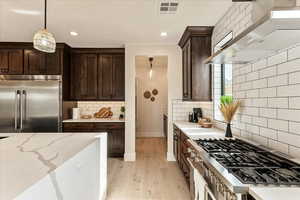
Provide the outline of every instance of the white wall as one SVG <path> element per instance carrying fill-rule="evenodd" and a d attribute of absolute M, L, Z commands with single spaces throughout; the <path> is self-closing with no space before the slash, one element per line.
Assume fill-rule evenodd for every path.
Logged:
<path fill-rule="evenodd" d="M 294 46 L 280 51 L 270 56 L 246 65 L 233 65 L 233 95 L 235 99 L 241 100 L 242 106 L 233 123 L 234 129 L 234 134 L 257 142 L 269 147 L 290 155 L 295 157 L 300 158 L 300 60 L 300 46 Z M 234 30 L 234 37 L 253 22 L 248 19 L 252 19 L 251 12 L 252 7 L 247 3 L 234 3 L 234 5 L 220 21 L 217 26 L 214 32 L 214 41 L 218 41 L 220 37 L 226 35 L 229 31 Z M 222 28 L 227 26 L 227 29 Z"/>
<path fill-rule="evenodd" d="M 136 137 L 164 137 L 163 132 L 163 114 L 167 114 L 168 106 L 168 83 L 167 74 L 168 56 L 154 56 L 152 71 L 153 71 L 151 80 L 149 74 L 150 68 L 149 57 L 145 56 L 136 56 L 136 90 L 137 100 L 136 133 Z M 159 90 L 157 95 L 152 95 L 155 99 L 155 101 L 150 101 L 152 100 L 144 98 L 144 92 L 147 91 L 152 92 L 153 88 Z"/>
<path fill-rule="evenodd" d="M 177 44 L 171 45 L 138 45 L 128 44 L 125 48 L 125 59 L 126 73 L 125 71 L 126 81 L 125 85 L 126 91 L 126 95 L 125 101 L 126 111 L 125 128 L 126 132 L 125 141 L 125 155 L 124 157 L 125 161 L 135 161 L 136 157 L 135 148 L 135 140 L 136 136 L 135 129 L 136 125 L 135 120 L 136 115 L 135 110 L 135 106 L 136 102 L 135 97 L 135 78 L 136 74 L 135 63 L 135 58 L 137 55 L 152 56 L 168 56 L 168 114 L 169 112 L 168 123 L 169 130 L 168 133 L 168 149 L 167 156 L 168 160 L 175 160 L 173 154 L 173 147 L 172 118 L 171 112 L 172 108 L 172 99 L 182 99 L 182 60 L 181 51 Z"/>

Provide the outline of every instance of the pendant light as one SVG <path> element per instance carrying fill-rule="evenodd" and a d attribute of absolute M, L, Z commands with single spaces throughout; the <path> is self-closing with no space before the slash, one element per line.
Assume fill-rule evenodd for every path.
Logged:
<path fill-rule="evenodd" d="M 153 74 L 153 68 L 152 70 L 153 66 L 152 63 L 154 58 L 153 57 L 149 57 L 150 66 L 149 77 L 151 81 Z"/>
<path fill-rule="evenodd" d="M 45 0 L 44 3 L 44 29 L 39 30 L 34 36 L 33 39 L 33 44 L 34 48 L 40 51 L 48 53 L 54 53 L 56 49 L 56 42 L 54 37 L 51 33 L 47 31 L 47 0 Z"/>

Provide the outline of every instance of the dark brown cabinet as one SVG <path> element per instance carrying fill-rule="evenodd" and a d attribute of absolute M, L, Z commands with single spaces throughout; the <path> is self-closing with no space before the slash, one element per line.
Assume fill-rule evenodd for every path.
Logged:
<path fill-rule="evenodd" d="M 175 135 L 174 142 L 174 154 L 176 158 L 178 164 L 185 178 L 188 185 L 189 187 L 191 182 L 190 177 L 191 171 L 191 167 L 187 159 L 189 156 L 187 140 L 189 139 L 179 128 L 174 125 L 174 137 Z M 176 138 L 176 142 L 175 140 Z"/>
<path fill-rule="evenodd" d="M 123 101 L 125 98 L 125 58 L 124 54 L 123 49 L 116 52 L 104 52 L 106 51 L 99 49 L 101 50 L 77 50 L 72 54 L 71 79 L 71 87 L 72 85 L 71 98 L 74 100 L 96 100 Z M 110 49 L 105 49 L 107 51 Z"/>
<path fill-rule="evenodd" d="M 23 50 L 7 49 L 0 49 L 0 74 L 4 75 L 7 74 L 23 74 Z"/>
<path fill-rule="evenodd" d="M 61 73 L 61 69 L 62 65 L 61 60 L 61 50 L 57 49 L 55 53 L 44 53 L 36 50 L 30 49 L 25 49 L 24 52 L 24 68 L 25 74 L 30 75 L 60 75 Z"/>
<path fill-rule="evenodd" d="M 182 56 L 183 78 L 183 100 L 188 101 L 212 101 L 211 86 L 211 66 L 204 64 L 204 60 L 211 55 L 211 38 L 213 27 L 191 26 L 187 27 L 178 45 L 182 48 Z"/>
<path fill-rule="evenodd" d="M 107 132 L 108 134 L 108 153 L 109 157 L 123 157 L 125 152 L 125 124 L 122 122 L 109 122 L 107 123 L 65 123 L 63 124 L 63 128 L 64 132 Z"/>
<path fill-rule="evenodd" d="M 71 80 L 71 84 L 74 89 L 72 95 L 73 99 L 79 99 L 92 100 L 97 99 L 97 78 L 98 70 L 97 72 L 98 67 L 97 62 L 97 54 L 73 54 L 72 57 L 72 68 L 74 75 L 73 75 Z"/>

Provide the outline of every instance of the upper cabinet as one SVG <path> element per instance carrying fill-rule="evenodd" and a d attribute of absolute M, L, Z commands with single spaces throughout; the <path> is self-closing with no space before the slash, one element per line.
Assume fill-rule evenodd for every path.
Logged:
<path fill-rule="evenodd" d="M 115 101 L 124 101 L 125 97 L 125 62 L 124 49 L 74 49 L 71 60 L 71 88 L 72 86 L 71 95 L 72 100 L 92 100 Z"/>
<path fill-rule="evenodd" d="M 23 52 L 22 50 L 14 49 L 0 49 L 0 74 L 4 75 L 9 74 L 23 74 Z"/>
<path fill-rule="evenodd" d="M 3 75 L 63 75 L 63 66 L 68 62 L 64 62 L 64 59 L 68 59 L 68 51 L 69 47 L 64 44 L 57 44 L 57 48 L 55 53 L 44 53 L 36 50 L 32 48 L 32 43 L 0 43 L 0 74 Z"/>
<path fill-rule="evenodd" d="M 190 26 L 186 28 L 186 29 L 178 45 L 182 48 L 182 52 L 183 82 L 183 100 L 188 101 L 212 101 L 211 80 L 211 66 L 204 63 L 207 58 L 211 56 L 211 39 L 213 27 L 194 26 Z"/>

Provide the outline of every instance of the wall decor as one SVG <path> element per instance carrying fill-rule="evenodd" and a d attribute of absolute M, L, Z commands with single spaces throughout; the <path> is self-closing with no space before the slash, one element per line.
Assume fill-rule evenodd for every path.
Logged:
<path fill-rule="evenodd" d="M 158 90 L 157 89 L 153 89 L 152 92 L 152 93 L 155 97 L 158 93 Z"/>
<path fill-rule="evenodd" d="M 145 91 L 144 93 L 144 97 L 147 99 L 149 99 L 151 96 L 151 92 L 149 91 Z"/>
<path fill-rule="evenodd" d="M 155 97 L 151 97 L 151 101 L 154 102 L 155 101 Z"/>

